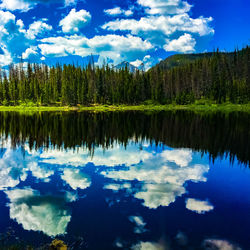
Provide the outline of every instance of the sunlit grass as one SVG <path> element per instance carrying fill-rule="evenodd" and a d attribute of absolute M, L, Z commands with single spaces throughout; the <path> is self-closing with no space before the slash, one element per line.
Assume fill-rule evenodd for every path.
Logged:
<path fill-rule="evenodd" d="M 193 104 L 183 105 L 169 104 L 165 105 L 155 104 L 131 105 L 101 105 L 97 104 L 88 106 L 39 106 L 33 105 L 29 103 L 25 105 L 13 106 L 0 106 L 0 111 L 5 111 L 28 112 L 34 112 L 39 111 L 37 112 L 54 111 L 88 111 L 97 112 L 120 111 L 160 111 L 183 110 L 187 110 L 201 112 L 213 112 L 217 111 L 226 112 L 241 111 L 246 112 L 250 112 L 250 104 L 230 104 L 232 103 L 217 104 L 209 102 L 201 102 L 197 101 L 197 102 Z"/>

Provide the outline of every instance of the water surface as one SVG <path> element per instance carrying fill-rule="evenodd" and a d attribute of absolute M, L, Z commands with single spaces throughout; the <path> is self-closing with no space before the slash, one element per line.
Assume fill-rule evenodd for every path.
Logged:
<path fill-rule="evenodd" d="M 61 239 L 74 249 L 212 249 L 211 246 L 236 247 L 231 249 L 250 249 L 250 173 L 249 169 L 250 153 L 250 116 L 244 113 L 234 113 L 228 114 L 218 113 L 201 115 L 190 112 L 162 112 L 150 114 L 139 112 L 113 113 L 48 113 L 22 114 L 5 112 L 0 114 L 0 141 L 1 145 L 0 160 L 0 249 L 17 243 L 22 246 L 31 245 L 38 247 L 50 242 L 55 238 Z"/>

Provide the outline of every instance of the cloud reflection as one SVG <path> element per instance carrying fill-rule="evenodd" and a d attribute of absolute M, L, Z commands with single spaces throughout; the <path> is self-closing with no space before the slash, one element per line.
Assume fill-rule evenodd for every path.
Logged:
<path fill-rule="evenodd" d="M 201 157 L 196 155 L 193 157 L 191 150 L 180 149 L 182 150 L 165 150 L 161 153 L 157 154 L 151 154 L 145 161 L 133 166 L 129 166 L 126 170 L 109 169 L 102 171 L 102 175 L 113 180 L 121 182 L 121 181 L 125 182 L 137 180 L 142 185 L 134 193 L 135 198 L 143 200 L 143 205 L 149 208 L 157 209 L 160 206 L 166 206 L 175 201 L 176 197 L 183 195 L 186 191 L 184 184 L 188 181 L 197 182 L 202 182 L 206 181 L 205 175 L 209 169 L 209 165 Z M 120 187 L 116 186 L 116 190 Z"/>
<path fill-rule="evenodd" d="M 89 176 L 84 173 L 83 173 L 78 169 L 64 169 L 63 174 L 61 177 L 64 181 L 70 185 L 72 189 L 76 190 L 77 188 L 84 189 L 88 188 L 91 184 L 91 180 L 90 176 Z"/>
<path fill-rule="evenodd" d="M 27 174 L 25 170 L 24 172 L 25 166 L 26 166 L 22 156 L 20 150 L 16 151 L 14 151 L 9 148 L 8 147 L 0 160 L 0 190 L 4 190 L 5 188 L 9 188 L 17 186 L 20 182 L 20 180 L 24 181 L 27 177 Z"/>
<path fill-rule="evenodd" d="M 147 231 L 145 228 L 146 224 L 143 219 L 142 217 L 138 216 L 130 216 L 129 219 L 133 224 L 135 224 L 134 232 L 138 234 L 139 234 L 143 233 Z"/>
<path fill-rule="evenodd" d="M 186 200 L 186 208 L 199 214 L 203 214 L 207 212 L 212 211 L 214 209 L 213 205 L 212 205 L 207 201 L 203 201 L 195 199 L 190 198 Z"/>
<path fill-rule="evenodd" d="M 41 195 L 39 191 L 29 188 L 25 189 L 16 189 L 10 190 L 5 192 L 11 202 L 8 205 L 10 209 L 10 218 L 17 221 L 17 223 L 21 224 L 25 230 L 41 231 L 49 236 L 54 236 L 66 233 L 66 227 L 70 221 L 71 217 L 70 213 L 65 204 L 75 199 L 74 196 L 70 195 L 55 196 L 49 195 Z"/>
<path fill-rule="evenodd" d="M 138 244 L 134 245 L 133 245 L 131 249 L 134 250 L 165 250 L 166 248 L 161 244 L 153 242 L 139 242 Z"/>

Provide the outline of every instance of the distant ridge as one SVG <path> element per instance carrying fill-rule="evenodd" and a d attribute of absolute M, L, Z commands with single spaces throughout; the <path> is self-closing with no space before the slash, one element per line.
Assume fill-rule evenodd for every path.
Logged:
<path fill-rule="evenodd" d="M 151 68 L 158 68 L 162 70 L 166 70 L 170 69 L 174 67 L 181 66 L 192 62 L 198 59 L 200 59 L 206 57 L 210 57 L 214 54 L 211 52 L 210 53 L 206 53 L 190 54 L 176 54 L 169 57 L 164 60 L 163 60 L 153 67 Z"/>

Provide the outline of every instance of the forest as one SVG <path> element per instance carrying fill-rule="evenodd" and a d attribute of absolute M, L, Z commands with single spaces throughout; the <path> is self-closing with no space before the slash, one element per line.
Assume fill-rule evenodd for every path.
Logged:
<path fill-rule="evenodd" d="M 144 103 L 150 100 L 155 103 L 164 104 L 174 103 L 179 104 L 189 104 L 201 99 L 207 99 L 212 100 L 217 103 L 229 102 L 242 104 L 250 102 L 250 48 L 248 46 L 240 50 L 236 50 L 231 53 L 219 52 L 219 50 L 184 64 L 166 69 L 157 65 L 146 72 L 141 70 L 131 73 L 127 67 L 121 69 L 117 69 L 108 65 L 96 66 L 92 59 L 86 67 L 74 65 L 58 65 L 49 67 L 48 65 L 28 63 L 26 68 L 22 62 L 17 65 L 10 65 L 8 71 L 0 70 L 0 105 L 8 106 L 14 106 L 31 102 L 37 105 L 41 105 L 74 106 L 79 105 L 102 104 L 112 105 L 115 104 L 124 104 L 131 105 Z"/>

